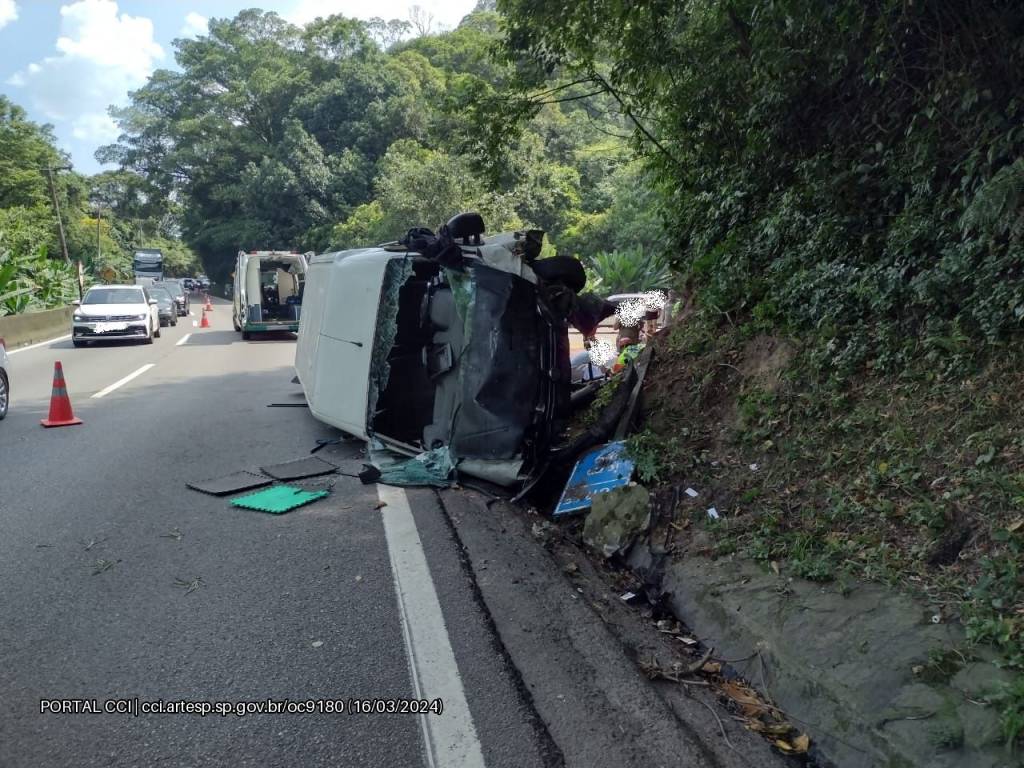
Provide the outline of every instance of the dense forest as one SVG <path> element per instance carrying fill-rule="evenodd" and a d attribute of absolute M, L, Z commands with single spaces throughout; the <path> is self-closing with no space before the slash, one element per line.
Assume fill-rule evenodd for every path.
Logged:
<path fill-rule="evenodd" d="M 418 35 L 405 21 L 361 21 L 335 16 L 298 27 L 271 13 L 250 9 L 231 19 L 211 21 L 208 35 L 176 42 L 179 70 L 160 70 L 132 98 L 131 106 L 115 112 L 123 133 L 120 141 L 99 151 L 99 159 L 115 163 L 146 185 L 149 198 L 181 200 L 182 237 L 201 254 L 212 277 L 223 280 L 238 248 L 286 248 L 321 251 L 393 240 L 413 226 L 436 227 L 459 210 L 479 209 L 491 231 L 526 226 L 544 228 L 553 248 L 599 260 L 593 278 L 609 291 L 666 284 L 668 243 L 652 184 L 630 150 L 628 123 L 610 96 L 550 103 L 513 123 L 514 139 L 484 160 L 481 127 L 518 99 L 509 91 L 517 66 L 494 55 L 501 37 L 502 18 L 491 9 L 472 12 L 454 31 Z"/>

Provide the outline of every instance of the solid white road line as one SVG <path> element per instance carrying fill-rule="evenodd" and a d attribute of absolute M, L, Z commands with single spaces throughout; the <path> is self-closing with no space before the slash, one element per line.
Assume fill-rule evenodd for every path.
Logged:
<path fill-rule="evenodd" d="M 11 355 L 44 346 L 71 338 L 71 334 L 65 335 L 27 346 L 11 350 L 8 350 L 8 355 Z"/>
<path fill-rule="evenodd" d="M 176 342 L 176 346 L 181 346 L 185 344 L 188 340 L 192 334 L 187 332 L 183 337 Z"/>
<path fill-rule="evenodd" d="M 141 367 L 137 370 L 96 393 L 91 396 L 93 398 L 101 398 L 139 376 L 155 366 L 155 363 L 149 363 Z"/>
<path fill-rule="evenodd" d="M 422 699 L 442 699 L 444 706 L 442 715 L 428 714 L 420 716 L 428 765 L 432 768 L 485 768 L 482 750 L 473 722 L 437 595 L 406 494 L 401 488 L 377 485 L 378 496 L 386 505 L 381 510 L 415 697 Z"/>

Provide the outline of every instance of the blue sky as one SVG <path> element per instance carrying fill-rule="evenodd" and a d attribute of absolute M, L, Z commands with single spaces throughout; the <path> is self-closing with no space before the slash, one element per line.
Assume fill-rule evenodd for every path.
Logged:
<path fill-rule="evenodd" d="M 173 39 L 204 34 L 208 18 L 233 16 L 244 7 L 263 7 L 299 24 L 334 13 L 361 18 L 379 17 L 407 19 L 414 4 L 433 17 L 435 28 L 452 28 L 475 6 L 475 0 L 328 0 L 85 0 L 0 0 L 0 92 L 26 109 L 33 121 L 53 124 L 59 145 L 70 154 L 76 170 L 90 174 L 102 169 L 92 156 L 98 146 L 117 140 L 117 129 L 106 113 L 108 106 L 126 104 L 128 91 L 138 88 L 156 68 L 174 68 Z"/>

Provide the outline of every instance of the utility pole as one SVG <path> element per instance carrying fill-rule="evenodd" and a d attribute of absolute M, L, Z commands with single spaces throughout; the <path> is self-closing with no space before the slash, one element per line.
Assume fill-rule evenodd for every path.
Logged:
<path fill-rule="evenodd" d="M 48 184 L 57 220 L 59 237 L 63 255 L 66 263 L 70 265 L 70 259 L 68 251 L 59 203 L 53 178 L 54 171 L 61 170 L 70 170 L 71 166 L 62 166 L 55 168 L 48 165 L 44 170 L 47 176 Z"/>
<path fill-rule="evenodd" d="M 60 170 L 71 170 L 71 166 L 65 166 L 53 167 L 48 165 L 43 171 L 45 171 L 57 221 L 59 238 L 64 259 L 67 265 L 71 265 L 60 208 L 53 177 L 54 172 Z M 80 259 L 76 265 L 77 281 L 79 300 L 83 299 L 83 268 Z"/>

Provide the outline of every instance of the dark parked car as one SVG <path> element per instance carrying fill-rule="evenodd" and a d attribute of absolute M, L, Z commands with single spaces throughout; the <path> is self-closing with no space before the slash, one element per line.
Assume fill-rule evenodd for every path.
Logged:
<path fill-rule="evenodd" d="M 169 290 L 161 284 L 158 283 L 149 288 L 150 296 L 158 301 L 158 306 L 159 322 L 161 326 L 177 326 L 178 310 L 177 303 Z"/>
<path fill-rule="evenodd" d="M 178 316 L 188 316 L 190 309 L 190 301 L 189 294 L 178 280 L 165 280 L 155 284 L 163 287 L 169 291 L 177 303 L 178 311 Z"/>

